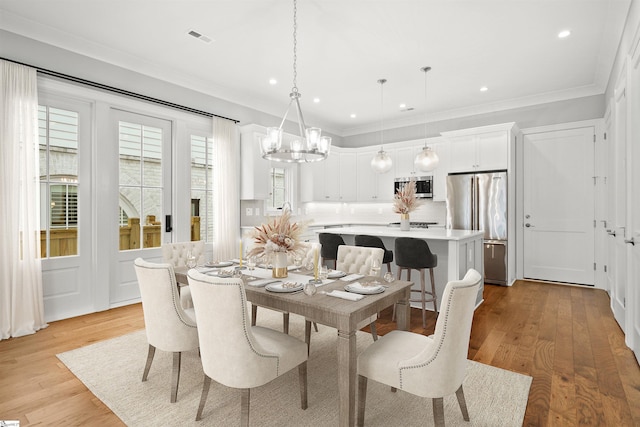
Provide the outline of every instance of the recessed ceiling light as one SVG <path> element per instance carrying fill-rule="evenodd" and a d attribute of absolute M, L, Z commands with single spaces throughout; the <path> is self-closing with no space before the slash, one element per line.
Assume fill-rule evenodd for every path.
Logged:
<path fill-rule="evenodd" d="M 403 109 L 406 108 L 406 104 L 402 103 L 399 105 L 399 108 Z"/>
<path fill-rule="evenodd" d="M 356 114 L 354 113 L 353 113 L 349 116 L 352 118 L 356 118 Z"/>
<path fill-rule="evenodd" d="M 277 80 L 273 78 L 272 77 L 269 81 L 270 86 L 271 85 L 275 85 L 277 84 Z"/>
<path fill-rule="evenodd" d="M 213 40 L 209 37 L 198 32 L 194 30 L 190 30 L 187 34 L 204 42 L 209 43 Z"/>
<path fill-rule="evenodd" d="M 316 97 L 316 98 L 313 99 L 314 104 L 315 103 L 319 103 L 320 101 L 320 99 Z"/>
<path fill-rule="evenodd" d="M 558 33 L 558 38 L 564 38 L 568 37 L 571 33 L 570 30 L 564 30 Z"/>
<path fill-rule="evenodd" d="M 484 92 L 488 91 L 488 87 L 486 86 L 484 86 L 480 88 L 481 93 L 482 92 Z"/>

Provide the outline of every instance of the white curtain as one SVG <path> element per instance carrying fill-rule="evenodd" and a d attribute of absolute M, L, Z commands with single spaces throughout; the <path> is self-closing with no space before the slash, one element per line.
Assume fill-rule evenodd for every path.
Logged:
<path fill-rule="evenodd" d="M 213 117 L 213 138 L 215 154 L 214 179 L 214 232 L 213 255 L 214 259 L 223 260 L 238 258 L 240 243 L 240 152 L 239 133 L 236 123 L 230 120 Z"/>
<path fill-rule="evenodd" d="M 40 252 L 39 163 L 37 81 L 36 69 L 0 60 L 0 163 L 1 167 L 0 192 L 0 204 L 2 210 L 0 224 L 0 339 L 31 334 L 47 326 L 44 320 L 44 309 Z"/>

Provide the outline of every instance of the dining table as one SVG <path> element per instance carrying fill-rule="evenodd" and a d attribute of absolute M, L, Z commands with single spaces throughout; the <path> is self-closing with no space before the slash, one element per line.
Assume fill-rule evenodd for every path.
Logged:
<path fill-rule="evenodd" d="M 414 282 L 398 280 L 387 282 L 378 277 L 348 275 L 348 277 L 323 279 L 316 287 L 317 292 L 312 295 L 300 290 L 292 292 L 273 292 L 268 290 L 270 286 L 256 286 L 251 283 L 264 283 L 264 279 L 271 278 L 272 270 L 267 268 L 244 269 L 239 270 L 237 266 L 226 269 L 212 269 L 204 267 L 196 267 L 200 272 L 220 276 L 235 276 L 243 279 L 247 300 L 255 305 L 303 316 L 307 321 L 307 327 L 312 322 L 335 328 L 337 332 L 337 359 L 339 418 L 339 426 L 355 426 L 357 364 L 356 335 L 360 323 L 386 308 L 396 304 L 396 315 L 397 329 L 408 330 L 410 317 L 410 289 Z M 365 295 L 358 301 L 333 296 L 333 294 L 344 296 L 345 287 L 356 282 L 365 286 L 374 281 L 380 281 L 384 288 L 383 292 Z M 287 278 L 277 279 L 284 282 L 307 283 L 313 278 L 313 270 L 302 270 L 290 271 Z M 174 271 L 178 285 L 188 285 L 187 275 L 188 267 L 176 267 Z M 347 281 L 355 276 L 355 281 Z"/>

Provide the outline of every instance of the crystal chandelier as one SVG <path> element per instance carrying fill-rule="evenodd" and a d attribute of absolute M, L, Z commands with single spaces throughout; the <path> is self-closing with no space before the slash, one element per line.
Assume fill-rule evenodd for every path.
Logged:
<path fill-rule="evenodd" d="M 293 0 L 293 86 L 290 95 L 290 101 L 279 127 L 267 127 L 267 135 L 261 139 L 260 144 L 263 159 L 284 162 L 311 162 L 325 160 L 330 153 L 331 137 L 321 136 L 321 129 L 316 127 L 307 128 L 305 124 L 299 101 L 301 94 L 298 90 L 297 83 L 297 2 Z M 299 137 L 283 144 L 283 127 L 292 104 L 296 107 L 299 130 Z"/>
<path fill-rule="evenodd" d="M 425 145 L 422 151 L 415 156 L 414 164 L 417 169 L 424 172 L 428 172 L 432 171 L 437 168 L 439 161 L 438 155 L 429 147 L 427 145 L 427 123 L 428 119 L 425 116 Z M 425 78 L 425 115 L 426 113 L 427 87 L 427 74 L 431 69 L 431 67 L 424 67 L 420 70 L 424 72 Z"/>
<path fill-rule="evenodd" d="M 380 133 L 381 137 L 381 146 L 380 150 L 377 154 L 371 161 L 371 166 L 374 171 L 381 174 L 388 172 L 392 166 L 392 160 L 390 156 L 384 151 L 382 146 L 383 142 L 383 128 L 384 130 L 383 121 L 383 86 L 385 82 L 386 84 L 387 79 L 381 79 L 376 82 L 380 84 L 381 92 L 381 129 Z"/>

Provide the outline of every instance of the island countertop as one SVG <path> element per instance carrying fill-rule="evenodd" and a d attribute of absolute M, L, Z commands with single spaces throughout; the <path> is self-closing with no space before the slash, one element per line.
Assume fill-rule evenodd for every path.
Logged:
<path fill-rule="evenodd" d="M 431 240 L 458 241 L 483 236 L 483 232 L 475 230 L 462 230 L 438 228 L 412 228 L 408 231 L 403 231 L 398 227 L 360 226 L 358 227 L 339 227 L 322 229 L 315 232 L 320 233 L 329 233 L 345 235 L 356 235 L 360 234 L 367 235 L 375 235 L 381 237 L 408 237 Z"/>

